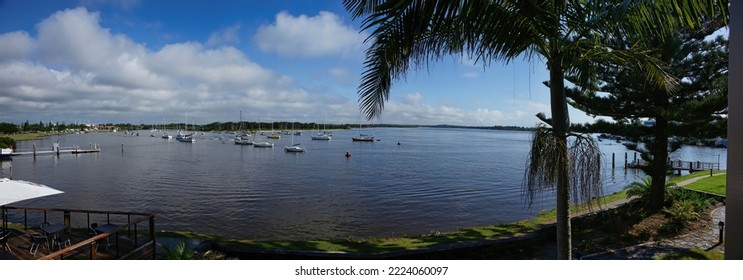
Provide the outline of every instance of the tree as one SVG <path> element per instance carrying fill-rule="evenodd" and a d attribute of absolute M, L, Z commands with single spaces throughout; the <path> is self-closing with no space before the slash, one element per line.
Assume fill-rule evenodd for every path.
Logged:
<path fill-rule="evenodd" d="M 527 193 L 557 190 L 557 250 L 559 259 L 571 259 L 569 204 L 572 178 L 581 178 L 573 181 L 574 200 L 589 200 L 596 188 L 598 168 L 585 168 L 595 161 L 570 158 L 567 138 L 570 124 L 564 87 L 564 78 L 566 73 L 579 77 L 582 82 L 590 80 L 597 64 L 603 61 L 643 63 L 648 69 L 659 69 L 655 61 L 646 58 L 643 52 L 634 50 L 627 51 L 607 49 L 602 40 L 624 34 L 672 30 L 680 24 L 696 25 L 700 15 L 712 13 L 720 7 L 712 4 L 705 5 L 699 1 L 625 1 L 531 1 L 424 1 L 344 0 L 345 7 L 355 18 L 364 17 L 363 28 L 372 30 L 369 38 L 370 46 L 367 50 L 359 91 L 360 108 L 369 120 L 380 115 L 388 98 L 393 79 L 403 78 L 409 70 L 427 65 L 449 55 L 467 55 L 486 65 L 495 61 L 509 61 L 521 56 L 543 58 L 549 71 L 550 85 L 551 120 L 544 119 L 550 126 L 541 125 L 535 134 L 526 179 Z M 663 83 L 669 80 L 666 74 L 659 71 L 652 73 L 654 82 Z M 585 148 L 591 149 L 590 141 L 574 141 Z"/>
<path fill-rule="evenodd" d="M 3 122 L 1 123 L 0 124 L 0 132 L 1 132 L 5 134 L 13 134 L 19 132 L 19 128 L 15 124 Z"/>
<path fill-rule="evenodd" d="M 595 84 L 579 86 L 565 89 L 571 105 L 593 116 L 607 116 L 622 122 L 608 125 L 623 128 L 596 130 L 600 132 L 608 132 L 624 136 L 632 142 L 625 144 L 629 149 L 640 152 L 641 158 L 650 164 L 641 168 L 644 172 L 652 177 L 652 185 L 649 199 L 648 210 L 654 212 L 664 208 L 665 197 L 666 177 L 668 170 L 668 154 L 678 149 L 682 141 L 668 142 L 670 136 L 711 138 L 724 135 L 726 124 L 724 116 L 727 112 L 727 70 L 728 60 L 727 39 L 719 37 L 707 42 L 705 38 L 724 26 L 724 19 L 706 21 L 702 28 L 696 30 L 684 29 L 680 32 L 666 34 L 666 38 L 648 38 L 640 43 L 655 47 L 655 56 L 666 65 L 667 71 L 677 79 L 677 84 L 672 91 L 664 87 L 660 87 L 645 79 L 644 69 L 629 65 L 609 64 L 601 67 Z M 614 49 L 626 48 L 639 42 L 635 38 L 625 37 L 613 44 Z M 642 125 L 640 119 L 650 119 L 655 122 L 650 125 Z"/>

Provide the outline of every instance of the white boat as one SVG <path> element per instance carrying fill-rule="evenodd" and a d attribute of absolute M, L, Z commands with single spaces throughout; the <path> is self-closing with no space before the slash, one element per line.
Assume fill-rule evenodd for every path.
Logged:
<path fill-rule="evenodd" d="M 262 142 L 253 142 L 253 146 L 256 147 L 268 147 L 273 148 L 274 146 L 274 144 L 270 142 L 265 142 L 266 141 Z"/>
<path fill-rule="evenodd" d="M 299 146 L 302 144 L 296 143 L 298 144 L 294 144 L 294 135 L 292 135 L 292 145 L 290 146 L 285 146 L 285 151 L 288 152 L 305 152 L 305 148 Z"/>
<path fill-rule="evenodd" d="M 373 142 L 375 139 L 373 135 L 369 135 L 361 133 L 360 133 L 358 137 L 352 137 L 352 141 L 365 142 Z M 359 124 L 359 129 L 361 129 L 361 124 Z"/>
<path fill-rule="evenodd" d="M 293 146 L 286 146 L 285 149 L 286 152 L 304 152 L 307 150 L 303 147 L 297 146 L 300 144 L 297 144 Z"/>
<path fill-rule="evenodd" d="M 194 143 L 195 141 L 195 137 L 194 139 L 195 133 L 193 133 L 185 134 L 179 131 L 178 132 L 175 139 L 181 142 Z"/>
<path fill-rule="evenodd" d="M 195 138 L 195 134 L 194 132 L 190 133 L 187 134 L 180 131 L 178 131 L 176 137 L 175 137 L 177 141 L 188 143 L 194 143 L 196 139 Z M 187 126 L 187 112 L 186 115 L 186 123 L 185 121 L 186 130 L 188 129 Z"/>
<path fill-rule="evenodd" d="M 332 133 L 326 132 L 328 131 L 322 131 L 322 133 L 319 129 L 319 123 L 318 126 L 318 130 L 317 134 L 311 136 L 311 139 L 314 140 L 331 140 L 332 138 Z"/>
<path fill-rule="evenodd" d="M 253 145 L 253 141 L 251 139 L 252 135 L 245 133 L 238 135 L 238 132 L 235 132 L 236 136 L 233 142 L 237 145 Z M 240 123 L 239 132 L 243 130 L 242 124 L 243 126 L 242 115 L 242 111 L 240 111 Z"/>
<path fill-rule="evenodd" d="M 167 134 L 167 132 L 165 132 L 161 137 L 164 139 L 172 139 L 172 136 Z"/>
<path fill-rule="evenodd" d="M 330 140 L 332 139 L 332 135 L 324 133 L 319 133 L 310 137 L 312 138 L 310 139 L 315 140 Z"/>
<path fill-rule="evenodd" d="M 357 137 L 352 137 L 352 141 L 367 142 L 373 142 L 374 140 L 374 136 L 367 135 L 361 134 Z"/>
<path fill-rule="evenodd" d="M 250 140 L 250 136 L 247 134 L 242 134 L 244 135 L 237 136 L 235 137 L 234 142 L 235 144 L 240 145 L 252 145 L 254 144 L 252 140 Z"/>
<path fill-rule="evenodd" d="M 281 138 L 280 134 L 275 132 L 273 129 L 273 122 L 271 123 L 272 127 L 271 129 L 271 133 L 270 135 L 266 135 L 267 138 L 272 139 L 279 139 Z"/>
<path fill-rule="evenodd" d="M 9 158 L 11 157 L 13 153 L 13 149 L 11 148 L 4 148 L 0 149 L 0 158 Z"/>

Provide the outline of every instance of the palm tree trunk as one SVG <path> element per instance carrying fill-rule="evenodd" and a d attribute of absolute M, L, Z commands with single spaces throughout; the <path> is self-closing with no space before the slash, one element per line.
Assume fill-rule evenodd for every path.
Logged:
<path fill-rule="evenodd" d="M 567 144 L 567 134 L 570 122 L 567 107 L 567 101 L 564 92 L 564 73 L 560 62 L 560 56 L 558 52 L 554 50 L 548 62 L 550 74 L 550 95 L 553 132 L 558 143 L 556 153 L 560 153 L 563 161 L 558 163 L 556 200 L 557 254 L 557 258 L 563 260 L 567 260 L 571 259 L 571 236 L 570 207 L 569 202 L 570 198 L 569 177 L 568 166 L 569 162 Z"/>

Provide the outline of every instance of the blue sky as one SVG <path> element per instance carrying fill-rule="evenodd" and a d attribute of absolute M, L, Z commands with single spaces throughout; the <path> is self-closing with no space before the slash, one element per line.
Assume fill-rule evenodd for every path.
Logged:
<path fill-rule="evenodd" d="M 339 1 L 166 1 L 120 0 L 38 1 L 0 0 L 0 122 L 47 121 L 97 123 L 155 123 L 184 121 L 187 111 L 190 123 L 202 124 L 221 121 L 238 121 L 241 110 L 244 120 L 350 123 L 365 122 L 359 113 L 357 89 L 361 73 L 367 33 L 360 31 L 361 19 L 353 20 Z M 497 63 L 486 69 L 466 58 L 451 57 L 428 68 L 409 73 L 407 79 L 395 82 L 383 115 L 371 123 L 417 124 L 498 125 L 532 126 L 538 122 L 534 115 L 539 112 L 549 113 L 548 89 L 541 83 L 548 78 L 543 62 L 518 60 L 508 65 Z M 578 111 L 571 109 L 571 121 L 586 122 L 593 119 Z"/>

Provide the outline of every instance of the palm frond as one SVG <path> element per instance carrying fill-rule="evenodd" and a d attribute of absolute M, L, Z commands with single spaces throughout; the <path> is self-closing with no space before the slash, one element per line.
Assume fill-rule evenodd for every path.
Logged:
<path fill-rule="evenodd" d="M 571 189 L 571 195 L 575 204 L 586 203 L 591 211 L 594 202 L 600 205 L 603 192 L 601 177 L 601 152 L 598 146 L 598 142 L 590 135 L 586 134 L 570 134 L 574 139 L 569 149 Z"/>
<path fill-rule="evenodd" d="M 552 192 L 556 188 L 558 175 L 561 166 L 565 166 L 568 161 L 567 154 L 567 147 L 565 141 L 559 141 L 550 128 L 543 124 L 539 124 L 532 133 L 531 148 L 527 158 L 522 190 L 522 194 L 529 207 L 541 195 L 548 192 Z"/>

